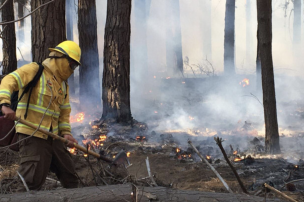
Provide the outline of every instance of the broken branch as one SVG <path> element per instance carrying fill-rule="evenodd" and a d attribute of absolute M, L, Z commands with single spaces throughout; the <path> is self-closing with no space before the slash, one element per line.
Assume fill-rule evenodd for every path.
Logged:
<path fill-rule="evenodd" d="M 295 200 L 283 193 L 271 186 L 266 183 L 264 183 L 264 186 L 272 191 L 273 191 L 278 194 L 285 198 L 286 199 L 293 202 L 298 202 Z"/>
<path fill-rule="evenodd" d="M 201 159 L 202 160 L 207 164 L 216 175 L 221 181 L 227 190 L 228 192 L 233 193 L 231 189 L 230 189 L 228 185 L 220 175 L 210 163 L 206 160 L 194 146 L 190 140 L 188 140 L 188 144 L 191 146 Z"/>
<path fill-rule="evenodd" d="M 214 137 L 215 140 L 221 151 L 222 152 L 225 159 L 228 164 L 233 172 L 241 188 L 244 193 L 248 194 L 248 193 L 244 185 L 239 176 L 234 167 L 231 163 L 227 156 L 227 155 L 222 145 L 222 138 L 216 137 Z"/>

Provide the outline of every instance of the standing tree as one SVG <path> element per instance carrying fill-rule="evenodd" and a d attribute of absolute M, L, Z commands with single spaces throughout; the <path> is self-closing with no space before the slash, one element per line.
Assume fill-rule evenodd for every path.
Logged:
<path fill-rule="evenodd" d="M 100 90 L 99 75 L 99 56 L 98 52 L 97 31 L 96 3 L 95 0 L 78 0 L 78 20 L 79 40 L 79 44 L 82 51 L 81 66 L 79 70 L 80 76 L 79 80 L 80 86 L 79 96 L 80 102 L 82 106 L 86 106 L 88 104 L 95 107 L 100 106 L 101 102 Z"/>
<path fill-rule="evenodd" d="M 74 40 L 73 33 L 73 9 L 75 8 L 74 5 L 74 0 L 66 0 L 66 26 L 67 36 L 67 40 Z M 69 89 L 70 95 L 75 95 L 75 89 L 74 78 L 74 74 L 73 74 L 69 77 L 68 81 L 69 85 Z"/>
<path fill-rule="evenodd" d="M 276 153 L 280 153 L 279 134 L 278 129 L 277 114 L 275 93 L 274 74 L 273 70 L 272 51 L 272 0 L 257 0 L 257 6 L 258 28 L 259 52 L 259 56 L 261 60 L 262 78 L 263 98 L 264 112 L 265 128 L 266 132 L 265 143 L 265 148 L 266 152 L 274 154 Z"/>
<path fill-rule="evenodd" d="M 14 23 L 10 23 L 8 24 L 3 26 L 3 34 L 2 32 L 3 46 L 2 48 L 3 52 L 3 67 L 2 74 L 8 74 L 13 71 L 17 69 L 16 48 L 16 42 L 15 25 Z M 14 8 L 13 1 L 11 1 L 5 2 L 5 0 L 1 0 L 1 4 L 6 3 L 2 9 L 1 11 L 2 13 L 2 21 L 13 21 L 14 19 Z"/>
<path fill-rule="evenodd" d="M 247 49 L 246 54 L 247 54 L 246 57 L 247 63 L 249 63 L 251 59 L 251 33 L 252 35 L 251 26 L 251 1 L 249 0 L 247 0 L 246 5 L 246 51 Z"/>
<path fill-rule="evenodd" d="M 225 27 L 224 46 L 224 73 L 230 75 L 235 74 L 235 47 L 235 0 L 226 0 L 225 22 Z"/>
<path fill-rule="evenodd" d="M 24 15 L 24 7 L 27 2 L 27 0 L 18 0 L 14 2 L 17 2 L 18 8 L 18 18 L 22 18 Z M 20 20 L 22 21 L 18 21 L 18 36 L 20 41 L 23 41 L 24 39 L 24 19 Z"/>
<path fill-rule="evenodd" d="M 32 14 L 31 18 L 32 28 L 32 57 L 34 62 L 41 62 L 48 57 L 49 53 L 48 47 L 49 49 L 54 47 L 66 39 L 66 35 L 65 12 L 65 1 L 59 0 L 53 0 L 55 1 L 42 7 Z M 42 4 L 49 2 L 49 0 L 31 0 L 31 9 L 33 10 L 38 7 Z"/>
<path fill-rule="evenodd" d="M 166 15 L 167 20 L 166 33 L 166 60 L 168 71 L 171 76 L 171 74 L 175 75 L 179 73 L 183 74 L 183 66 L 182 45 L 181 34 L 180 13 L 180 9 L 179 0 L 166 0 L 167 16 Z"/>
<path fill-rule="evenodd" d="M 104 50 L 104 64 L 102 88 L 103 111 L 102 118 L 114 118 L 117 122 L 132 123 L 132 118 L 130 106 L 130 35 L 131 31 L 130 27 L 131 9 L 131 0 L 107 0 L 107 16 L 105 29 Z"/>
<path fill-rule="evenodd" d="M 295 45 L 300 44 L 301 40 L 301 0 L 293 0 L 294 8 L 294 15 L 293 32 L 293 42 Z"/>

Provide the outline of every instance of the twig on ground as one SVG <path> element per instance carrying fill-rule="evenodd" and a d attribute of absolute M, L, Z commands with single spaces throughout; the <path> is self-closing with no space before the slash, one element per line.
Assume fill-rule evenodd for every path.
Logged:
<path fill-rule="evenodd" d="M 248 192 L 245 187 L 239 176 L 234 167 L 231 163 L 227 156 L 227 155 L 222 145 L 223 140 L 221 139 L 223 138 L 215 137 L 214 138 L 221 151 L 222 152 L 225 159 L 228 164 L 233 172 L 241 188 L 244 193 L 248 194 Z"/>
<path fill-rule="evenodd" d="M 148 173 L 149 176 L 152 182 L 155 186 L 158 186 L 155 181 L 151 173 L 150 165 L 148 156 L 145 161 L 146 161 L 146 165 Z"/>
<path fill-rule="evenodd" d="M 26 189 L 27 192 L 29 192 L 29 189 L 22 175 L 17 171 L 17 173 L 21 180 L 23 184 Z"/>
<path fill-rule="evenodd" d="M 283 193 L 271 186 L 266 183 L 264 183 L 265 188 L 267 188 L 276 193 L 280 195 L 286 199 L 293 202 L 298 202 L 295 200 Z"/>
<path fill-rule="evenodd" d="M 233 193 L 231 189 L 230 189 L 228 185 L 220 175 L 210 163 L 206 160 L 194 146 L 190 140 L 188 140 L 188 144 L 191 146 L 201 159 L 202 160 L 207 164 L 216 175 L 221 181 L 227 190 L 228 192 Z"/>

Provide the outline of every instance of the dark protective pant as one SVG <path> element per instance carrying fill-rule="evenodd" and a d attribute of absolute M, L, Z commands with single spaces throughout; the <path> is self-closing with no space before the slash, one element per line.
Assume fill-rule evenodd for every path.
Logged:
<path fill-rule="evenodd" d="M 73 162 L 71 156 L 64 143 L 58 140 L 54 140 L 50 137 L 46 140 L 39 138 L 35 137 L 31 137 L 25 140 L 24 140 L 19 143 L 19 154 L 21 158 L 19 172 L 25 180 L 30 190 L 40 190 L 46 179 L 49 169 L 56 174 L 59 180 L 64 188 L 78 188 L 78 180 Z M 19 140 L 29 137 L 28 135 L 20 134 L 19 132 Z"/>

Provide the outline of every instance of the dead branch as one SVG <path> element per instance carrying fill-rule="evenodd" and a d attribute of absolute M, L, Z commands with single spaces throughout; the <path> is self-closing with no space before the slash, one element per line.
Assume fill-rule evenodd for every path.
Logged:
<path fill-rule="evenodd" d="M 7 0 L 1 5 L 0 10 L 5 6 L 5 5 L 8 1 L 9 0 Z"/>
<path fill-rule="evenodd" d="M 223 138 L 215 137 L 214 138 L 215 140 L 220 149 L 221 150 L 226 161 L 230 167 L 234 174 L 237 179 L 238 182 L 241 188 L 244 193 L 248 194 L 248 193 L 244 185 L 239 176 L 234 167 L 231 163 L 227 156 L 227 155 L 222 145 L 223 140 L 221 139 Z"/>
<path fill-rule="evenodd" d="M 55 1 L 56 0 L 50 0 L 50 1 L 41 5 L 35 9 L 27 15 L 21 18 L 20 18 L 17 20 L 6 22 L 1 22 L 0 25 L 4 25 L 20 21 L 24 19 L 32 14 L 42 7 Z"/>
<path fill-rule="evenodd" d="M 264 183 L 264 186 L 272 191 L 273 191 L 278 194 L 285 198 L 286 199 L 293 202 L 298 202 L 295 200 L 283 193 L 271 186 L 266 183 Z"/>
<path fill-rule="evenodd" d="M 228 185 L 220 175 L 210 163 L 206 160 L 194 146 L 190 140 L 188 140 L 188 143 L 194 150 L 198 155 L 211 169 L 221 181 L 227 190 L 228 191 L 231 193 L 233 193 L 231 189 L 230 189 Z"/>

